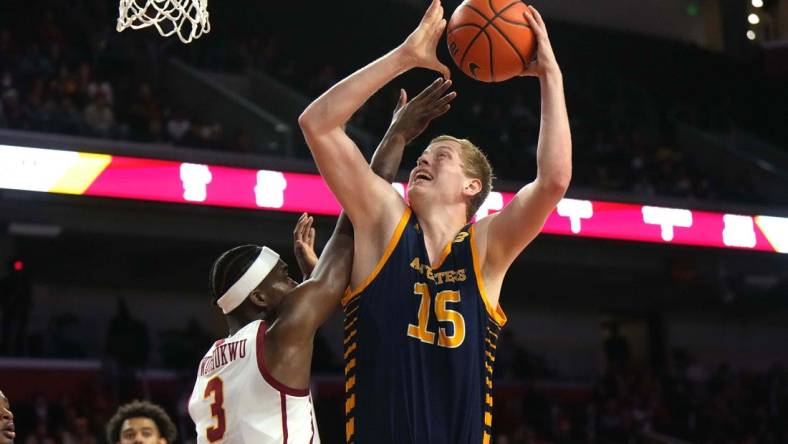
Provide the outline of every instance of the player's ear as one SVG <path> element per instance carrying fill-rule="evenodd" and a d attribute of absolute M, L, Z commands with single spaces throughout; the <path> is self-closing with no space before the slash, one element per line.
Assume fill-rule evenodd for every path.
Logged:
<path fill-rule="evenodd" d="M 473 196 L 479 193 L 482 189 L 482 184 L 480 179 L 476 178 L 469 178 L 466 182 L 463 191 L 463 195 L 467 197 Z"/>
<path fill-rule="evenodd" d="M 249 298 L 252 303 L 257 306 L 262 307 L 267 307 L 267 303 L 265 295 L 261 290 L 255 288 L 250 294 Z"/>

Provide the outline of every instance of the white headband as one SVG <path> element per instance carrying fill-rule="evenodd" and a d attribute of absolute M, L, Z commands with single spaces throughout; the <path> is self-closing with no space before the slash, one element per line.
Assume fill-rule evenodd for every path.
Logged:
<path fill-rule="evenodd" d="M 239 306 L 273 269 L 278 262 L 279 258 L 279 254 L 266 247 L 262 247 L 262 251 L 252 264 L 242 276 L 218 299 L 217 304 L 222 310 L 224 314 L 227 314 Z"/>

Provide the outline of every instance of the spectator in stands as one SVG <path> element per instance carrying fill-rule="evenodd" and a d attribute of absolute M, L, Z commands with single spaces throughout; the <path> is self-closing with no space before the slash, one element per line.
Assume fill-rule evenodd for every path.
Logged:
<path fill-rule="evenodd" d="M 160 340 L 161 346 L 162 359 L 167 366 L 176 369 L 183 370 L 188 369 L 189 376 L 193 377 L 193 369 L 204 355 L 206 349 L 212 342 L 212 338 L 210 334 L 204 330 L 199 322 L 193 318 L 189 318 L 185 329 L 174 329 L 164 331 Z"/>
<path fill-rule="evenodd" d="M 50 74 L 55 70 L 50 61 L 46 56 L 41 53 L 39 44 L 37 42 L 30 45 L 26 54 L 19 60 L 19 64 L 17 68 L 22 76 L 31 76 L 29 77 L 46 76 Z"/>
<path fill-rule="evenodd" d="M 2 391 L 0 391 L 0 444 L 13 444 L 14 440 L 16 436 L 15 425 L 13 421 L 14 416 L 11 410 L 10 403 Z"/>
<path fill-rule="evenodd" d="M 85 122 L 93 134 L 100 137 L 112 137 L 115 126 L 115 120 L 114 113 L 111 107 L 108 99 L 105 93 L 99 90 L 95 92 L 94 96 L 90 100 L 89 104 L 85 109 L 84 114 Z"/>
<path fill-rule="evenodd" d="M 9 128 L 23 128 L 25 125 L 25 118 L 24 111 L 19 100 L 19 94 L 17 90 L 9 87 L 3 94 L 1 98 L 3 102 L 3 112 L 6 124 Z"/>
<path fill-rule="evenodd" d="M 623 372 L 629 365 L 631 353 L 629 344 L 625 337 L 620 334 L 620 324 L 615 321 L 610 321 L 607 326 L 607 336 L 604 341 L 604 346 L 608 367 L 608 371 L 617 374 Z"/>
<path fill-rule="evenodd" d="M 86 104 L 88 99 L 88 87 L 93 81 L 93 70 L 90 64 L 86 61 L 82 61 L 78 66 L 76 76 L 78 100 L 83 104 Z"/>
<path fill-rule="evenodd" d="M 93 79 L 86 85 L 85 91 L 88 99 L 94 99 L 99 96 L 106 100 L 107 104 L 111 107 L 114 103 L 114 92 L 110 83 L 105 80 L 101 81 L 99 80 Z"/>
<path fill-rule="evenodd" d="M 144 323 L 132 317 L 125 302 L 121 298 L 118 302 L 117 314 L 111 319 L 106 342 L 106 350 L 108 357 L 109 355 L 116 395 L 122 400 L 128 399 L 135 389 L 136 383 L 136 371 L 147 366 L 150 349 L 148 330 Z"/>
<path fill-rule="evenodd" d="M 222 141 L 224 133 L 221 125 L 215 122 L 196 121 L 191 126 L 191 130 L 187 136 L 182 139 L 181 144 L 195 147 L 206 148 L 217 150 L 221 150 L 224 148 Z"/>
<path fill-rule="evenodd" d="M 135 401 L 120 407 L 108 423 L 106 427 L 106 443 L 111 444 L 168 444 L 176 442 L 177 430 L 169 415 L 159 406 L 146 401 Z"/>
<path fill-rule="evenodd" d="M 183 142 L 189 134 L 192 128 L 191 122 L 181 111 L 175 111 L 167 122 L 166 127 L 167 136 L 172 142 L 178 144 Z"/>
<path fill-rule="evenodd" d="M 37 424 L 48 424 L 53 421 L 54 416 L 51 411 L 50 405 L 47 399 L 44 395 L 40 393 L 34 396 L 30 420 L 30 423 Z"/>
<path fill-rule="evenodd" d="M 129 110 L 129 124 L 133 138 L 143 141 L 156 141 L 161 135 L 161 129 L 163 117 L 163 113 L 160 104 L 155 100 L 151 85 L 147 82 L 143 82 L 138 86 L 137 91 Z"/>
<path fill-rule="evenodd" d="M 57 76 L 51 79 L 49 86 L 50 92 L 60 98 L 71 98 L 75 97 L 78 91 L 78 85 L 77 80 L 67 65 L 62 65 L 59 69 Z"/>
<path fill-rule="evenodd" d="M 84 127 L 84 122 L 82 114 L 80 113 L 75 104 L 73 98 L 67 96 L 62 99 L 59 105 L 55 110 L 55 113 L 53 117 L 53 129 L 56 131 L 61 131 L 65 133 L 78 134 L 85 132 Z"/>
<path fill-rule="evenodd" d="M 34 434 L 28 436 L 26 440 L 25 439 L 25 444 L 57 444 L 55 439 L 50 432 L 48 425 L 44 422 L 40 422 L 36 424 L 36 425 Z"/>
<path fill-rule="evenodd" d="M 61 444 L 96 444 L 97 440 L 91 431 L 89 418 L 82 416 L 77 416 L 72 422 L 71 427 L 62 434 Z"/>
<path fill-rule="evenodd" d="M 33 81 L 24 106 L 24 113 L 30 123 L 30 128 L 36 130 L 41 130 L 46 131 L 50 129 L 51 123 L 54 113 L 54 103 L 48 95 L 42 78 L 36 78 Z"/>

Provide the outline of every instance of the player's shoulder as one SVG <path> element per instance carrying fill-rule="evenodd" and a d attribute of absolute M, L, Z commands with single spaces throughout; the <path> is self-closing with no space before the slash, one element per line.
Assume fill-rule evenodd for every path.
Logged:
<path fill-rule="evenodd" d="M 493 230 L 499 213 L 495 213 L 473 222 L 467 229 L 471 239 L 475 245 L 476 248 L 481 248 L 486 247 L 488 235 L 492 228 Z"/>
<path fill-rule="evenodd" d="M 258 319 L 249 323 L 240 329 L 238 333 L 243 332 L 256 331 L 261 328 L 265 328 L 266 325 L 264 321 L 260 319 Z"/>
<path fill-rule="evenodd" d="M 219 339 L 214 342 L 209 350 L 210 351 L 226 343 L 234 342 L 240 339 L 247 338 L 253 338 L 260 334 L 265 332 L 266 326 L 265 322 L 261 320 L 255 320 L 245 325 L 236 332 L 228 337 Z"/>
<path fill-rule="evenodd" d="M 498 217 L 500 213 L 494 213 L 484 217 L 480 219 L 477 219 L 470 224 L 473 229 L 477 233 L 490 229 L 490 226 L 495 224 Z"/>

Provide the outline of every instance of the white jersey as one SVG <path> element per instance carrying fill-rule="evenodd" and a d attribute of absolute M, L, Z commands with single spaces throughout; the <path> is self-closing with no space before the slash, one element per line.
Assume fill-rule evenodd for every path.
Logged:
<path fill-rule="evenodd" d="M 266 324 L 260 320 L 247 325 L 230 337 L 216 342 L 200 362 L 194 389 L 189 402 L 189 413 L 196 426 L 198 444 L 226 443 L 230 444 L 241 443 L 265 444 L 269 443 L 316 444 L 320 442 L 310 393 L 308 389 L 298 390 L 286 387 L 273 378 L 266 368 L 263 355 Z"/>

